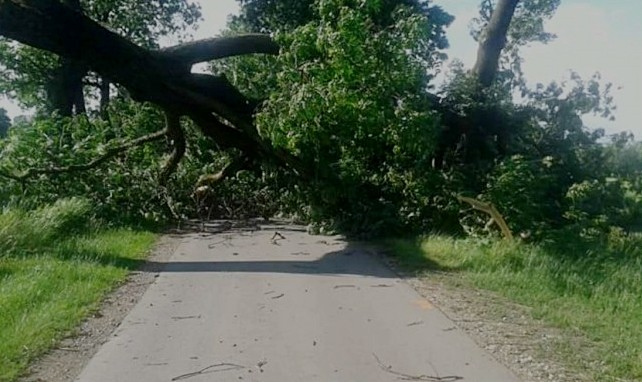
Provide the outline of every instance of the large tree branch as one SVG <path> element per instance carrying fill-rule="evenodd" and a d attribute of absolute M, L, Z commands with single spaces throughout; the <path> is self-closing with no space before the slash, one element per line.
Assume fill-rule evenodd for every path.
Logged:
<path fill-rule="evenodd" d="M 21 174 L 11 174 L 0 170 L 0 176 L 18 181 L 23 181 L 41 175 L 53 175 L 73 172 L 86 171 L 95 168 L 111 159 L 119 154 L 123 153 L 135 147 L 143 145 L 150 142 L 159 140 L 163 138 L 167 135 L 167 130 L 165 129 L 134 139 L 116 147 L 110 148 L 102 155 L 94 159 L 87 163 L 81 164 L 77 164 L 59 167 L 41 168 L 32 168 L 25 171 Z"/>
<path fill-rule="evenodd" d="M 66 7 L 56 0 L 0 0 L 0 34 L 23 43 L 81 62 L 100 75 L 127 88 L 134 99 L 154 103 L 161 108 L 178 116 L 189 116 L 206 135 L 211 138 L 221 147 L 241 149 L 248 157 L 266 159 L 285 166 L 296 168 L 299 173 L 306 172 L 294 156 L 285 152 L 278 152 L 267 142 L 260 137 L 253 123 L 252 106 L 223 78 L 191 74 L 185 62 L 253 52 L 277 53 L 278 48 L 268 37 L 251 36 L 236 38 L 226 38 L 195 43 L 162 52 L 143 49 L 98 24 L 84 15 Z"/>
<path fill-rule="evenodd" d="M 163 56 L 190 66 L 197 63 L 228 57 L 258 53 L 271 54 L 279 54 L 279 47 L 270 36 L 263 34 L 247 34 L 245 35 L 206 39 L 187 43 L 159 50 L 158 52 Z"/>
<path fill-rule="evenodd" d="M 185 78 L 185 82 L 189 84 L 190 88 L 198 93 L 211 99 L 224 99 L 226 104 L 231 108 L 228 112 L 251 117 L 259 103 L 257 101 L 251 100 L 246 97 L 234 87 L 224 75 L 215 76 L 209 74 L 193 73 Z M 221 105 L 205 105 L 220 109 Z"/>

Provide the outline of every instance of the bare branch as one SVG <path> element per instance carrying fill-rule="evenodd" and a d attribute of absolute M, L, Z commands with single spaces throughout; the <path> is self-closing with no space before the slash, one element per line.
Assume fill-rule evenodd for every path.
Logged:
<path fill-rule="evenodd" d="M 31 168 L 18 175 L 0 171 L 0 176 L 18 181 L 22 181 L 40 175 L 53 175 L 72 172 L 86 171 L 94 168 L 104 163 L 114 157 L 132 148 L 154 141 L 159 140 L 166 136 L 168 130 L 164 129 L 159 131 L 143 136 L 127 142 L 119 146 L 108 149 L 106 153 L 101 156 L 94 159 L 88 163 L 58 167 L 43 168 L 39 169 Z"/>
<path fill-rule="evenodd" d="M 261 34 L 247 34 L 238 36 L 214 38 L 201 40 L 187 43 L 159 50 L 158 53 L 170 59 L 178 61 L 183 64 L 188 65 L 234 56 L 259 53 L 275 55 L 279 53 L 279 47 L 269 35 Z"/>
<path fill-rule="evenodd" d="M 206 186 L 211 187 L 225 179 L 235 174 L 241 170 L 249 168 L 251 162 L 246 156 L 242 156 L 233 160 L 219 172 L 215 174 L 204 175 L 200 177 L 197 183 L 197 190 L 202 187 Z"/>
<path fill-rule="evenodd" d="M 170 143 L 173 147 L 172 153 L 163 167 L 163 168 L 159 177 L 159 182 L 162 186 L 166 184 L 169 178 L 176 170 L 186 151 L 186 144 L 184 132 L 180 125 L 180 116 L 166 111 L 166 128 L 167 136 L 170 141 Z"/>
<path fill-rule="evenodd" d="M 488 226 L 494 222 L 498 225 L 506 239 L 512 241 L 513 239 L 513 235 L 504 218 L 498 211 L 494 205 L 490 203 L 485 203 L 475 199 L 467 197 L 462 196 L 458 196 L 457 199 L 462 202 L 468 203 L 475 209 L 490 215 L 491 219 L 487 225 Z"/>

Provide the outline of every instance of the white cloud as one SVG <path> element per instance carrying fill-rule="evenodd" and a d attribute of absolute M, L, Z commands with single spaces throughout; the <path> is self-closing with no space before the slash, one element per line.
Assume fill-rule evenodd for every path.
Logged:
<path fill-rule="evenodd" d="M 204 20 L 200 25 L 195 37 L 200 38 L 208 38 L 216 36 L 226 25 L 229 15 L 238 13 L 239 7 L 236 0 L 204 0 L 200 2 L 202 8 L 202 12 Z"/>

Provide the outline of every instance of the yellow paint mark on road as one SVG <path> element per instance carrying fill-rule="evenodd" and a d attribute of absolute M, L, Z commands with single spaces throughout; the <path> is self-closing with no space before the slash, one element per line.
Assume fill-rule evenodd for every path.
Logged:
<path fill-rule="evenodd" d="M 414 304 L 423 310 L 428 310 L 434 308 L 434 306 L 428 301 L 424 299 L 420 299 L 415 301 L 414 300 Z"/>

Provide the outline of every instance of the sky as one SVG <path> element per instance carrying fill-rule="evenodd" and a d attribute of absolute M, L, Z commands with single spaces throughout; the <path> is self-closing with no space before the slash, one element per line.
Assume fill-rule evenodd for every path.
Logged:
<path fill-rule="evenodd" d="M 627 130 L 633 132 L 638 140 L 642 139 L 642 123 L 638 122 L 642 98 L 642 25 L 639 18 L 642 13 L 642 0 L 563 0 L 555 15 L 545 26 L 546 30 L 557 35 L 557 39 L 545 45 L 535 44 L 522 50 L 522 54 L 525 61 L 523 67 L 529 84 L 563 80 L 568 77 L 571 69 L 587 79 L 596 72 L 600 73 L 604 81 L 613 83 L 613 93 L 617 107 L 615 122 L 589 116 L 583 119 L 590 128 L 605 128 L 608 134 Z M 477 47 L 469 34 L 468 23 L 476 15 L 480 0 L 433 0 L 456 18 L 446 33 L 451 45 L 447 52 L 451 59 L 460 59 L 468 68 L 474 64 Z M 236 0 L 200 0 L 204 19 L 196 33 L 194 38 L 206 38 L 216 36 L 225 25 L 229 14 L 238 12 Z M 21 113 L 20 109 L 0 98 L 0 107 L 5 107 L 13 118 Z"/>

